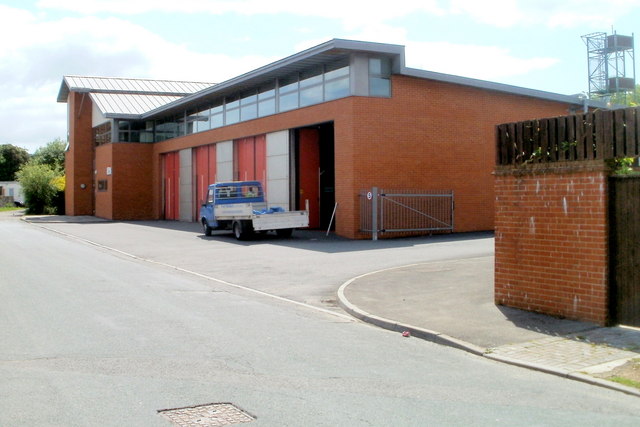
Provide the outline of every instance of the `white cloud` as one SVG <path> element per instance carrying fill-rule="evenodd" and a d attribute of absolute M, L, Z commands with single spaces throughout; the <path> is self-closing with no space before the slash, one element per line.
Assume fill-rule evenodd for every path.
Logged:
<path fill-rule="evenodd" d="M 313 5 L 303 1 L 293 0 L 185 0 L 178 2 L 170 0 L 41 0 L 37 3 L 39 8 L 59 9 L 84 14 L 95 14 L 107 12 L 112 14 L 131 15 L 152 12 L 214 14 L 235 13 L 249 15 L 269 15 L 286 13 L 303 16 L 313 16 L 338 19 L 354 22 L 365 20 L 372 20 L 379 21 L 406 15 L 413 12 L 422 11 L 433 13 L 443 13 L 436 0 L 408 0 L 391 5 L 385 0 L 327 0 Z"/>
<path fill-rule="evenodd" d="M 457 75 L 479 79 L 494 81 L 528 73 L 532 71 L 546 69 L 558 63 L 557 59 L 547 57 L 529 58 L 521 58 L 513 56 L 508 49 L 492 46 L 467 45 L 453 44 L 445 42 L 423 42 L 421 43 L 408 43 L 406 48 L 407 54 L 407 66 L 438 72 Z"/>
<path fill-rule="evenodd" d="M 534 1 L 524 0 L 479 1 L 474 0 L 450 0 L 447 13 L 468 15 L 476 21 L 498 27 L 505 28 L 520 26 L 532 27 L 541 25 L 552 28 L 559 27 L 573 28 L 582 25 L 588 25 L 594 28 L 607 28 L 631 10 L 640 6 L 640 0 L 610 0 L 606 2 L 599 0 L 538 0 Z"/>
<path fill-rule="evenodd" d="M 216 14 L 234 13 L 248 15 L 269 15 L 286 13 L 301 16 L 313 16 L 340 20 L 347 31 L 371 24 L 375 25 L 396 18 L 422 12 L 438 16 L 452 15 L 467 15 L 479 22 L 502 28 L 521 26 L 573 27 L 586 24 L 601 28 L 610 26 L 617 19 L 640 5 L 640 0 L 609 0 L 605 3 L 601 0 L 489 0 L 485 1 L 471 0 L 406 0 L 391 4 L 386 0 L 326 0 L 316 6 L 312 6 L 307 2 L 296 0 L 185 0 L 179 1 L 167 0 L 40 0 L 37 5 L 42 8 L 63 10 L 83 14 L 107 13 L 121 15 L 132 15 L 150 12 Z"/>
<path fill-rule="evenodd" d="M 0 43 L 0 92 L 3 96 L 3 101 L 0 105 L 0 143 L 9 143 L 22 146 L 32 152 L 38 147 L 58 137 L 66 138 L 66 108 L 64 104 L 55 105 L 56 96 L 64 75 L 119 76 L 219 82 L 273 61 L 275 58 L 256 55 L 235 57 L 194 52 L 182 45 L 171 42 L 134 23 L 117 18 L 79 17 L 48 21 L 23 10 L 0 6 L 0 37 L 12 43 Z"/>
<path fill-rule="evenodd" d="M 4 132 L 0 137 L 0 142 L 41 145 L 66 133 L 65 105 L 56 105 L 55 100 L 62 76 L 68 74 L 162 78 L 219 82 L 279 59 L 262 55 L 223 55 L 197 52 L 163 37 L 134 22 L 131 15 L 155 12 L 188 16 L 192 14 L 226 15 L 231 20 L 234 14 L 269 16 L 279 14 L 324 18 L 339 23 L 346 38 L 407 45 L 407 66 L 489 80 L 503 80 L 532 71 L 550 68 L 559 61 L 553 58 L 516 56 L 507 49 L 491 46 L 429 42 L 415 42 L 407 29 L 397 24 L 399 18 L 423 14 L 445 19 L 449 17 L 466 16 L 479 22 L 498 27 L 525 26 L 536 30 L 540 27 L 568 27 L 578 25 L 599 25 L 600 30 L 618 16 L 640 5 L 640 0 L 610 0 L 604 8 L 601 0 L 539 0 L 535 1 L 509 0 L 479 2 L 475 0 L 407 0 L 391 4 L 386 0 L 327 0 L 315 7 L 298 0 L 108 0 L 39 0 L 37 13 L 0 5 L 0 37 L 11 42 L 0 44 L 0 89 L 5 100 L 0 106 L 0 126 Z M 292 50 L 302 50 L 328 40 L 309 37 L 305 42 L 292 39 Z M 62 12 L 68 14 L 66 18 L 52 19 Z M 306 26 L 309 22 L 301 19 L 295 25 Z M 237 37 L 254 37 L 250 32 Z"/>

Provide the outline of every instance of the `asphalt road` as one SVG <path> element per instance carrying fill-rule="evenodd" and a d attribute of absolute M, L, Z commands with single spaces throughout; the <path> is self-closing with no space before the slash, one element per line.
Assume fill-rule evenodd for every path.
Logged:
<path fill-rule="evenodd" d="M 313 240 L 303 236 L 287 241 L 268 239 L 250 244 L 238 244 L 228 236 L 205 238 L 196 230 L 121 223 L 87 224 L 62 224 L 51 227 L 99 243 L 93 244 L 5 217 L 0 219 L 0 426 L 170 426 L 157 410 L 217 402 L 232 402 L 258 418 L 248 425 L 282 426 L 427 425 L 638 425 L 640 404 L 638 398 L 483 359 L 457 350 L 402 336 L 349 319 L 327 301 L 346 275 L 354 276 L 372 268 L 383 268 L 394 263 L 422 262 L 428 257 L 445 256 L 445 252 L 468 254 L 481 249 L 465 249 L 489 238 L 476 239 L 471 242 L 419 239 L 383 243 Z M 101 246 L 113 244 L 120 252 Z M 262 294 L 242 287 L 252 285 Z"/>

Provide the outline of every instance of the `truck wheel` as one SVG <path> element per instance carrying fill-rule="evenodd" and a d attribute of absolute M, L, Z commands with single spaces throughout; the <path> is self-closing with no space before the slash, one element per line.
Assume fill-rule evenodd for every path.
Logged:
<path fill-rule="evenodd" d="M 251 221 L 235 221 L 232 226 L 233 233 L 237 240 L 246 240 L 250 239 L 254 232 Z"/>
<path fill-rule="evenodd" d="M 277 229 L 276 232 L 277 236 L 283 238 L 287 238 L 291 237 L 293 230 L 294 229 L 288 228 L 286 229 Z"/>
<path fill-rule="evenodd" d="M 241 223 L 237 221 L 235 222 L 234 222 L 232 226 L 232 230 L 234 235 L 237 240 L 242 240 L 244 236 L 243 236 Z"/>
<path fill-rule="evenodd" d="M 206 219 L 203 218 L 202 221 L 203 231 L 206 236 L 211 236 L 212 234 L 212 229 L 208 224 L 206 220 Z"/>
<path fill-rule="evenodd" d="M 237 240 L 246 240 L 247 238 L 247 233 L 243 224 L 239 221 L 235 221 L 233 224 L 233 234 Z"/>

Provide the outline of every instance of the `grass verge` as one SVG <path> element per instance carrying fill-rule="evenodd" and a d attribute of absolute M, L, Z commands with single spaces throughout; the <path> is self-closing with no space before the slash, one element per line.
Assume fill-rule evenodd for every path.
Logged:
<path fill-rule="evenodd" d="M 6 206 L 4 207 L 0 207 L 0 212 L 12 211 L 17 210 L 23 209 L 25 208 L 21 208 L 12 206 Z"/>
<path fill-rule="evenodd" d="M 623 385 L 640 389 L 640 382 L 636 381 L 626 378 L 617 376 L 613 376 L 613 377 L 608 378 L 609 380 Z"/>

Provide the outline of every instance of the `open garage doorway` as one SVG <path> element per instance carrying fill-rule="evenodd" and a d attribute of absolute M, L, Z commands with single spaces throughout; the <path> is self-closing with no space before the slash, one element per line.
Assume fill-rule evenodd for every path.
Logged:
<path fill-rule="evenodd" d="M 305 209 L 305 200 L 309 200 L 309 227 L 317 229 L 328 230 L 335 204 L 335 172 L 334 149 L 334 127 L 333 122 L 293 129 L 292 145 L 293 159 L 292 165 L 293 173 L 292 188 L 293 204 L 299 209 Z M 335 230 L 335 218 L 330 228 Z"/>

